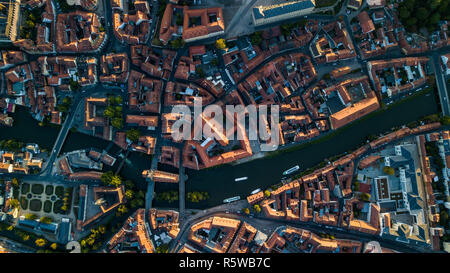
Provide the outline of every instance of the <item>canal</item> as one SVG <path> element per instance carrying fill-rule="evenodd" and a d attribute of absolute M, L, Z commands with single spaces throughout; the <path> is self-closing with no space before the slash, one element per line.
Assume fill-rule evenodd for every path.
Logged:
<path fill-rule="evenodd" d="M 195 208 L 200 209 L 221 204 L 224 199 L 239 195 L 244 198 L 257 188 L 265 189 L 272 185 L 280 182 L 283 171 L 298 164 L 302 170 L 315 166 L 326 158 L 343 153 L 354 148 L 363 142 L 369 134 L 378 134 L 383 133 L 395 126 L 400 126 L 428 115 L 438 112 L 438 106 L 433 94 L 424 94 L 411 98 L 384 111 L 363 120 L 357 121 L 349 126 L 345 127 L 332 137 L 321 142 L 308 145 L 291 152 L 286 152 L 276 156 L 264 158 L 237 165 L 226 165 L 201 171 L 187 170 L 186 192 L 199 191 L 209 193 L 210 199 L 196 203 L 186 202 L 186 208 Z M 14 139 L 24 142 L 36 143 L 48 150 L 52 148 L 58 134 L 60 127 L 40 127 L 37 121 L 32 118 L 27 108 L 17 107 L 16 112 L 10 115 L 14 118 L 14 127 L 0 127 L 0 139 Z M 151 157 L 137 152 L 131 152 L 120 173 L 123 178 L 133 180 L 141 191 L 146 189 L 146 181 L 141 176 L 142 171 L 149 168 L 151 163 Z M 76 132 L 70 132 L 62 149 L 62 153 L 80 149 L 90 148 L 105 149 L 110 146 L 110 142 L 91 136 Z M 158 183 L 154 186 L 156 193 L 171 190 L 178 191 L 178 184 L 171 184 Z M 170 203 L 154 201 L 154 206 L 171 207 L 178 208 L 178 201 Z M 114 144 L 110 148 L 109 153 L 117 158 L 121 149 Z M 159 163 L 159 169 L 176 172 L 169 167 Z M 247 176 L 248 180 L 235 183 L 234 178 Z M 112 169 L 117 168 L 121 159 L 119 157 Z"/>

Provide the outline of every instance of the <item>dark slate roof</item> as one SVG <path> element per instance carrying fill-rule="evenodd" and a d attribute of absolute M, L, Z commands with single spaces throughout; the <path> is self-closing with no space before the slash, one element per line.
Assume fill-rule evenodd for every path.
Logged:
<path fill-rule="evenodd" d="M 313 2 L 309 0 L 305 0 L 305 1 L 294 2 L 290 4 L 282 6 L 276 7 L 272 9 L 265 10 L 263 14 L 261 13 L 260 12 L 258 8 L 253 8 L 253 12 L 255 19 L 268 18 L 275 17 L 284 14 L 295 12 L 299 10 L 306 9 L 313 7 L 314 7 L 314 3 Z"/>

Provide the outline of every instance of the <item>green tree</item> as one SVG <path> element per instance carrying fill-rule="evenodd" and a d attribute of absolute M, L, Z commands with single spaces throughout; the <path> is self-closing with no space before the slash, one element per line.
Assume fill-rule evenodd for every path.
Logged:
<path fill-rule="evenodd" d="M 116 215 L 119 216 L 121 216 L 128 212 L 128 208 L 124 205 L 123 204 L 118 207 Z"/>
<path fill-rule="evenodd" d="M 196 69 L 196 73 L 199 78 L 204 78 L 206 74 L 205 73 L 202 67 L 198 66 Z"/>
<path fill-rule="evenodd" d="M 270 191 L 266 190 L 265 191 L 264 193 L 265 197 L 270 197 L 271 194 Z"/>
<path fill-rule="evenodd" d="M 262 35 L 261 31 L 260 31 L 253 33 L 250 37 L 251 43 L 254 45 L 260 45 L 262 43 L 263 39 L 262 40 Z"/>
<path fill-rule="evenodd" d="M 123 101 L 122 97 L 119 95 L 115 97 L 115 102 L 117 105 L 121 105 Z"/>
<path fill-rule="evenodd" d="M 170 43 L 173 48 L 178 49 L 183 47 L 185 43 L 182 39 L 181 37 L 180 37 L 176 39 L 171 41 Z"/>
<path fill-rule="evenodd" d="M 122 117 L 122 107 L 120 106 L 115 106 L 114 110 L 115 112 L 115 117 Z"/>
<path fill-rule="evenodd" d="M 101 176 L 101 180 L 104 185 L 108 185 L 110 184 L 112 179 L 114 175 L 115 174 L 111 171 L 108 171 L 104 173 Z"/>
<path fill-rule="evenodd" d="M 76 81 L 75 81 L 72 79 L 70 79 L 69 82 L 70 88 L 72 91 L 76 91 L 80 89 L 80 84 Z"/>
<path fill-rule="evenodd" d="M 113 118 L 111 122 L 111 125 L 116 128 L 121 129 L 123 128 L 123 119 L 121 118 Z"/>
<path fill-rule="evenodd" d="M 134 194 L 135 193 L 131 190 L 126 190 L 125 193 L 125 197 L 130 200 L 133 198 Z"/>
<path fill-rule="evenodd" d="M 133 142 L 137 142 L 141 136 L 141 132 L 137 129 L 133 129 L 135 128 L 128 130 L 126 133 L 127 138 L 131 141 Z"/>
<path fill-rule="evenodd" d="M 115 112 L 113 107 L 112 106 L 108 106 L 104 111 L 104 113 L 103 113 L 105 117 L 109 118 L 113 118 L 115 116 Z"/>
<path fill-rule="evenodd" d="M 53 219 L 50 217 L 44 216 L 40 218 L 40 222 L 43 223 L 48 224 L 52 223 Z"/>
<path fill-rule="evenodd" d="M 168 244 L 162 244 L 159 246 L 157 246 L 156 251 L 158 253 L 168 253 L 169 248 Z"/>
<path fill-rule="evenodd" d="M 426 8 L 422 7 L 421 7 L 417 9 L 416 14 L 417 19 L 421 21 L 425 21 L 428 17 L 429 16 L 429 12 Z"/>
<path fill-rule="evenodd" d="M 361 193 L 360 197 L 362 201 L 368 202 L 370 199 L 370 194 L 365 193 Z"/>
<path fill-rule="evenodd" d="M 245 208 L 243 211 L 244 213 L 248 215 L 249 213 L 250 215 L 250 211 L 249 208 Z"/>
<path fill-rule="evenodd" d="M 433 13 L 429 19 L 430 24 L 437 25 L 440 20 L 440 16 L 439 12 L 435 12 L 434 15 Z"/>
<path fill-rule="evenodd" d="M 405 19 L 409 17 L 410 15 L 410 14 L 409 10 L 405 7 L 400 7 L 399 10 L 399 14 L 400 18 Z"/>
<path fill-rule="evenodd" d="M 257 204 L 256 203 L 253 207 L 253 208 L 256 213 L 260 213 L 261 211 L 261 207 Z"/>

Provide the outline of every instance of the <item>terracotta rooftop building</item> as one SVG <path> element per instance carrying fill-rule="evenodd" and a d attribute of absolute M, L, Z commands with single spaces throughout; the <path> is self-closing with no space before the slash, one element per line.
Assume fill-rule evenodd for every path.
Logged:
<path fill-rule="evenodd" d="M 161 23 L 159 34 L 159 37 L 163 44 L 167 44 L 174 35 L 181 35 L 182 39 L 187 42 L 191 42 L 203 39 L 214 37 L 223 34 L 225 29 L 224 20 L 222 12 L 222 8 L 190 9 L 186 6 L 173 5 L 171 2 L 166 7 Z M 180 20 L 174 20 L 175 18 L 180 18 Z M 180 21 L 182 19 L 182 25 Z"/>
<path fill-rule="evenodd" d="M 89 97 L 91 98 L 86 98 L 85 107 L 85 121 L 84 126 L 86 130 L 91 130 L 94 135 L 101 137 L 110 141 L 112 137 L 112 128 L 109 124 L 108 119 L 102 115 L 100 116 L 98 115 L 99 109 L 105 108 L 107 104 L 107 98 L 95 98 Z"/>
<path fill-rule="evenodd" d="M 163 171 L 157 170 L 145 170 L 142 172 L 142 176 L 145 178 L 149 178 L 156 182 L 174 183 L 178 183 L 179 181 L 179 175 Z"/>
<path fill-rule="evenodd" d="M 0 69 L 4 69 L 9 68 L 16 64 L 18 64 L 27 61 L 26 57 L 24 53 L 20 51 L 4 50 L 3 49 L 0 53 Z"/>
<path fill-rule="evenodd" d="M 161 97 L 162 87 L 162 82 L 158 80 L 153 79 L 146 77 L 142 73 L 132 70 L 128 81 L 129 103 L 130 108 L 134 110 L 138 110 L 142 112 L 160 113 L 161 109 L 160 101 Z"/>
<path fill-rule="evenodd" d="M 176 167 L 174 168 L 179 168 L 180 164 L 180 149 L 177 148 L 172 146 L 162 146 L 161 149 L 161 154 L 159 160 L 162 164 L 166 164 Z"/>
<path fill-rule="evenodd" d="M 130 126 L 131 126 L 147 127 L 147 129 L 154 130 L 158 125 L 158 117 L 156 116 L 151 116 L 131 115 L 127 115 L 126 118 L 126 123 Z"/>
<path fill-rule="evenodd" d="M 225 253 L 231 245 L 232 242 L 235 235 L 238 230 L 241 221 L 233 219 L 220 217 L 212 217 L 205 220 L 195 224 L 191 226 L 188 239 L 192 242 L 204 249 L 212 252 L 219 253 Z M 216 236 L 219 232 L 223 236 Z"/>
<path fill-rule="evenodd" d="M 179 215 L 178 212 L 171 210 L 158 210 L 153 208 L 149 210 L 149 219 L 150 225 L 153 230 L 163 231 L 167 232 L 169 236 L 173 239 L 175 239 L 180 231 L 178 219 Z"/>
<path fill-rule="evenodd" d="M 138 252 L 139 253 L 154 253 L 155 249 L 154 245 L 150 237 L 151 233 L 150 234 L 148 230 L 145 218 L 145 209 L 138 209 L 133 215 L 129 217 L 121 229 L 108 241 L 107 246 L 110 253 Z"/>

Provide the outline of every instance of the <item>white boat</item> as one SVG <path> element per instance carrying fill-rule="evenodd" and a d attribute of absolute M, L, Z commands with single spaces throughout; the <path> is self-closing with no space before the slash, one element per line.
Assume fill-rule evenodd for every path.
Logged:
<path fill-rule="evenodd" d="M 240 196 L 236 196 L 234 197 L 228 198 L 223 201 L 225 203 L 229 203 L 240 200 Z"/>
<path fill-rule="evenodd" d="M 247 177 L 239 177 L 241 178 L 237 178 L 236 177 L 235 182 L 244 181 L 242 180 L 246 180 L 249 178 Z"/>
<path fill-rule="evenodd" d="M 283 172 L 283 175 L 288 175 L 293 173 L 299 170 L 301 168 L 297 165 Z"/>
<path fill-rule="evenodd" d="M 261 191 L 261 189 L 259 188 L 251 192 L 251 194 L 255 194 Z"/>

